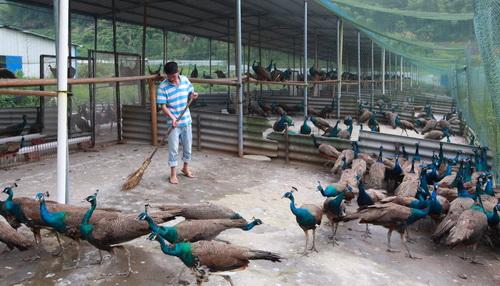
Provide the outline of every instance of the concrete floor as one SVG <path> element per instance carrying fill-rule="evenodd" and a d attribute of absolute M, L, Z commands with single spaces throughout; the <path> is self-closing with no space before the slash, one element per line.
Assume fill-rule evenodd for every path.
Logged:
<path fill-rule="evenodd" d="M 167 156 L 165 146 L 158 152 L 138 188 L 128 192 L 120 192 L 120 186 L 127 175 L 138 167 L 152 150 L 152 146 L 127 144 L 110 146 L 95 152 L 78 152 L 70 155 L 71 171 L 71 202 L 82 205 L 83 198 L 99 189 L 98 206 L 115 207 L 127 212 L 141 212 L 145 203 L 209 201 L 230 207 L 249 219 L 254 217 L 262 219 L 264 224 L 249 232 L 234 230 L 224 232 L 220 238 L 241 246 L 277 252 L 286 258 L 281 264 L 264 261 L 252 261 L 247 270 L 234 274 L 233 279 L 236 285 L 453 285 L 500 285 L 500 253 L 485 246 L 479 247 L 478 253 L 484 265 L 473 265 L 457 257 L 463 253 L 460 249 L 451 250 L 441 246 L 435 246 L 429 239 L 430 222 L 423 222 L 419 232 L 413 231 L 413 236 L 417 241 L 409 247 L 422 260 L 411 260 L 403 253 L 386 253 L 386 229 L 371 225 L 372 237 L 365 240 L 360 237 L 365 226 L 352 221 L 339 227 L 337 236 L 341 245 L 333 247 L 327 238 L 332 234 L 326 218 L 317 232 L 317 247 L 319 252 L 304 257 L 297 253 L 304 247 L 304 236 L 289 208 L 289 201 L 280 197 L 293 186 L 297 187 L 296 204 L 309 203 L 323 204 L 324 199 L 315 190 L 316 182 L 328 183 L 335 181 L 328 168 L 306 165 L 286 165 L 281 161 L 262 162 L 209 151 L 194 152 L 192 166 L 196 179 L 179 176 L 180 183 L 177 187 L 167 183 Z M 22 262 L 21 257 L 36 255 L 36 249 L 25 252 L 13 251 L 0 254 L 0 285 L 178 285 L 176 276 L 184 266 L 178 258 L 165 256 L 157 243 L 140 238 L 126 244 L 132 254 L 132 266 L 134 273 L 126 279 L 115 276 L 104 278 L 100 274 L 123 270 L 127 263 L 120 253 L 119 264 L 107 256 L 103 265 L 90 265 L 98 256 L 97 251 L 87 243 L 82 243 L 82 260 L 80 269 L 67 270 L 62 268 L 71 265 L 77 254 L 69 239 L 65 239 L 66 251 L 62 258 L 49 255 L 57 246 L 55 238 L 47 233 L 39 251 L 41 259 L 34 262 Z M 15 191 L 18 196 L 32 196 L 39 191 L 55 192 L 55 158 L 50 158 L 0 172 L 0 178 L 4 186 L 16 182 L 19 186 Z M 215 276 L 205 285 L 228 285 L 222 278 Z M 393 248 L 402 248 L 398 235 L 393 235 Z M 194 284 L 193 276 L 187 270 L 182 277 Z M 354 212 L 356 207 L 354 202 L 347 210 Z"/>

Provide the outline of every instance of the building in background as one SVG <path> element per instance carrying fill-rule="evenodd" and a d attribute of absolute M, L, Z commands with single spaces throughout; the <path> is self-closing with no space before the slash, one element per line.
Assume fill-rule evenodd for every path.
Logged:
<path fill-rule="evenodd" d="M 21 70 L 24 77 L 36 78 L 40 78 L 40 55 L 55 55 L 55 40 L 49 37 L 21 29 L 5 25 L 0 25 L 0 39 L 2 39 L 2 43 L 0 46 L 0 68 L 6 68 L 15 73 Z M 47 64 L 45 64 L 44 71 L 45 77 L 50 77 L 51 74 Z M 77 46 L 73 44 L 71 50 L 71 55 L 75 55 Z M 76 61 L 72 61 L 72 65 L 76 68 Z M 55 57 L 53 61 L 52 67 L 55 67 Z"/>

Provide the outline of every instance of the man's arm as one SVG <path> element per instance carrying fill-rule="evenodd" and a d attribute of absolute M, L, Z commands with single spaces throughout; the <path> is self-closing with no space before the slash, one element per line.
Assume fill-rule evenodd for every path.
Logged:
<path fill-rule="evenodd" d="M 162 103 L 161 108 L 164 114 L 173 120 L 173 127 L 176 127 L 177 125 L 176 119 L 177 121 L 177 119 L 170 111 L 166 106 L 166 104 L 163 104 Z"/>

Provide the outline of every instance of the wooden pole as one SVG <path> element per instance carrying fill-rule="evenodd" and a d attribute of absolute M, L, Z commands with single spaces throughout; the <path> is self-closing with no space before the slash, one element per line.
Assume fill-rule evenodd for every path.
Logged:
<path fill-rule="evenodd" d="M 158 142 L 158 135 L 157 118 L 157 114 L 156 93 L 156 87 L 153 79 L 148 79 L 148 84 L 150 97 L 151 117 L 151 136 L 152 144 L 153 146 L 157 146 Z"/>
<path fill-rule="evenodd" d="M 285 139 L 285 160 L 286 164 L 289 164 L 289 140 L 288 125 L 289 124 L 285 123 L 285 135 L 284 133 Z"/>
<path fill-rule="evenodd" d="M 145 75 L 146 73 L 145 69 L 146 67 L 146 46 L 147 24 L 147 12 L 148 0 L 144 0 L 143 11 L 143 26 L 142 41 L 141 62 L 141 71 L 140 69 L 141 75 Z M 141 92 L 141 96 L 140 100 L 141 106 L 145 106 L 146 104 L 145 86 L 144 81 L 141 81 L 140 84 Z"/>
<path fill-rule="evenodd" d="M 112 35 L 114 62 L 114 67 L 115 77 L 119 77 L 119 67 L 117 50 L 116 37 L 116 0 L 112 0 Z M 121 120 L 122 116 L 121 111 L 120 86 L 120 85 L 118 81 L 115 86 L 116 100 L 117 125 L 117 136 L 118 142 L 122 142 L 122 127 Z"/>

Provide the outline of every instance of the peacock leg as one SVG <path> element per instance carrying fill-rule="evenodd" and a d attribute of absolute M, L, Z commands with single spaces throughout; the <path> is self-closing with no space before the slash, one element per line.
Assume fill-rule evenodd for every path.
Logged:
<path fill-rule="evenodd" d="M 338 227 L 338 223 L 333 223 L 332 221 L 332 233 L 333 231 L 332 242 L 333 246 L 338 245 L 339 245 L 336 238 L 336 234 Z"/>
<path fill-rule="evenodd" d="M 316 248 L 315 245 L 315 229 L 311 230 L 313 231 L 313 242 L 312 246 L 310 250 L 312 251 L 319 252 Z"/>
<path fill-rule="evenodd" d="M 308 235 L 307 230 L 304 230 L 305 238 L 306 238 L 304 251 L 302 253 L 303 255 L 307 255 L 307 251 L 308 239 Z"/>
<path fill-rule="evenodd" d="M 36 245 L 37 244 L 41 243 L 41 238 L 40 229 L 38 228 L 33 228 L 32 230 L 34 237 Z"/>
<path fill-rule="evenodd" d="M 127 271 L 122 273 L 118 273 L 118 275 L 126 277 L 130 276 L 131 272 L 132 272 L 131 265 L 131 258 L 130 251 L 126 247 L 119 245 L 121 246 L 116 246 L 112 249 L 117 248 L 123 249 L 127 258 Z"/>
<path fill-rule="evenodd" d="M 80 252 L 80 241 L 78 240 L 76 240 L 76 245 L 77 257 L 75 265 L 68 267 L 63 267 L 63 270 L 69 270 L 74 269 L 79 267 L 81 257 Z"/>
<path fill-rule="evenodd" d="M 54 256 L 58 256 L 62 255 L 63 251 L 64 253 L 64 248 L 61 242 L 61 240 L 59 236 L 58 232 L 55 232 L 55 233 L 57 240 L 57 241 L 59 245 L 59 250 L 51 254 Z"/>
<path fill-rule="evenodd" d="M 387 252 L 398 252 L 401 250 L 396 250 L 391 248 L 391 240 L 390 242 L 392 233 L 393 230 L 391 229 L 388 230 L 387 239 L 388 239 Z"/>
<path fill-rule="evenodd" d="M 222 275 L 223 278 L 232 286 L 234 286 L 234 284 L 230 276 L 226 275 Z"/>
<path fill-rule="evenodd" d="M 99 248 L 98 251 L 100 259 L 98 260 L 96 260 L 90 263 L 90 264 L 95 265 L 97 264 L 102 265 L 103 261 L 102 251 Z"/>
<path fill-rule="evenodd" d="M 406 241 L 407 239 L 408 243 L 412 243 L 411 244 L 416 242 L 416 240 L 410 238 L 410 234 L 408 233 L 410 233 L 408 229 L 406 229 Z"/>
<path fill-rule="evenodd" d="M 421 257 L 419 257 L 412 255 L 408 246 L 406 243 L 406 238 L 405 233 L 406 231 L 400 233 L 401 239 L 401 241 L 403 245 L 407 251 L 409 258 L 414 259 L 421 259 Z"/>
<path fill-rule="evenodd" d="M 361 236 L 364 238 L 371 238 L 371 233 L 369 229 L 369 225 L 367 224 L 366 224 L 366 230 L 364 234 Z"/>

